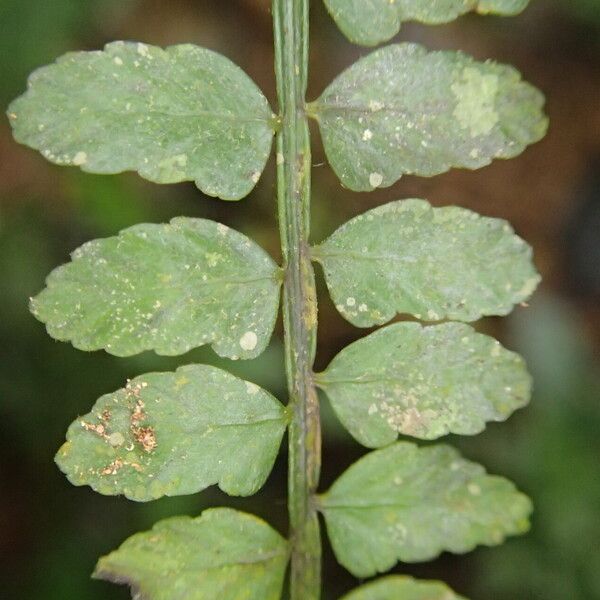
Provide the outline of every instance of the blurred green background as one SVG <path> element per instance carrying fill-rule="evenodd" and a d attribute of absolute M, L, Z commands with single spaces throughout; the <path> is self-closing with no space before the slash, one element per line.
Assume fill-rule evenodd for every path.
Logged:
<path fill-rule="evenodd" d="M 551 128 L 547 138 L 514 161 L 498 162 L 478 172 L 455 171 L 429 180 L 405 177 L 392 188 L 367 195 L 343 190 L 325 164 L 319 138 L 315 131 L 313 239 L 318 242 L 346 219 L 388 200 L 422 196 L 437 205 L 456 204 L 511 221 L 519 233 L 533 245 L 544 283 L 529 307 L 521 307 L 508 319 L 487 319 L 478 326 L 525 356 L 537 382 L 532 404 L 504 424 L 494 424 L 477 438 L 451 439 L 469 458 L 482 461 L 490 471 L 507 475 L 534 498 L 536 508 L 531 533 L 495 549 L 482 548 L 459 558 L 446 553 L 429 565 L 400 565 L 395 571 L 443 579 L 474 600 L 591 600 L 600 597 L 600 303 L 600 0 L 533 0 L 529 9 L 514 20 L 469 16 L 441 27 L 406 25 L 397 39 L 417 41 L 433 48 L 463 49 L 480 59 L 492 58 L 513 64 L 547 94 Z M 129 174 L 102 178 L 50 165 L 34 152 L 12 142 L 6 118 L 0 124 L 0 597 L 9 599 L 66 600 L 128 599 L 127 590 L 88 579 L 97 557 L 116 547 L 124 538 L 166 516 L 184 513 L 196 515 L 205 507 L 228 504 L 266 517 L 280 532 L 286 532 L 285 455 L 281 456 L 265 489 L 252 498 L 232 500 L 213 488 L 199 495 L 136 504 L 70 486 L 52 462 L 70 421 L 87 411 L 98 396 L 122 386 L 126 378 L 195 361 L 218 364 L 260 384 L 285 400 L 280 324 L 269 350 L 255 362 L 227 363 L 205 349 L 175 359 L 146 354 L 121 360 L 101 352 L 83 353 L 50 339 L 27 310 L 27 298 L 39 291 L 49 270 L 68 260 L 68 253 L 87 239 L 111 235 L 136 222 L 161 222 L 178 215 L 210 217 L 245 232 L 279 258 L 272 163 L 251 196 L 236 204 L 206 198 L 190 184 L 157 187 Z M 269 0 L 0 0 L 0 99 L 3 106 L 25 89 L 27 73 L 69 50 L 96 49 L 112 39 L 133 39 L 159 45 L 192 42 L 221 52 L 245 68 L 275 104 Z M 319 0 L 313 1 L 310 99 L 314 98 L 337 73 L 367 51 L 347 43 L 329 19 Z M 364 451 L 344 434 L 324 401 L 324 488 Z M 321 281 L 319 369 L 340 349 L 363 334 L 344 322 L 328 300 Z M 334 599 L 356 584 L 325 549 L 325 600 Z"/>

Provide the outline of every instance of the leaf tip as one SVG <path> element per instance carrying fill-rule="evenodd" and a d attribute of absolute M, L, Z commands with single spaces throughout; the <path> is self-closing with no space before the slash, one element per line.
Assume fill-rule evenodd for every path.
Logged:
<path fill-rule="evenodd" d="M 95 580 L 104 581 L 118 585 L 124 585 L 129 587 L 131 592 L 131 596 L 133 600 L 151 600 L 151 597 L 146 594 L 140 583 L 125 575 L 114 570 L 104 563 L 111 556 L 109 555 L 100 559 L 90 577 Z"/>

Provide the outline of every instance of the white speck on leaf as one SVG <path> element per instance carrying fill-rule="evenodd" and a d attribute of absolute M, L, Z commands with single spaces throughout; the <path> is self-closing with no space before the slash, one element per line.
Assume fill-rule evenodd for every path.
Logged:
<path fill-rule="evenodd" d="M 383 176 L 379 173 L 374 172 L 369 175 L 369 182 L 372 187 L 375 188 L 379 187 L 382 184 L 383 180 Z"/>
<path fill-rule="evenodd" d="M 247 331 L 249 332 L 244 333 L 240 339 L 239 343 L 242 349 L 246 351 L 251 351 L 255 349 L 258 343 L 258 339 L 256 333 L 252 331 Z"/>
<path fill-rule="evenodd" d="M 471 495 L 477 496 L 481 494 L 481 490 L 480 486 L 474 483 L 472 483 L 468 485 L 468 490 Z"/>
<path fill-rule="evenodd" d="M 377 112 L 383 109 L 384 107 L 384 103 L 375 100 L 371 100 L 369 103 L 369 107 L 372 112 Z"/>
<path fill-rule="evenodd" d="M 146 57 L 149 55 L 148 51 L 148 47 L 146 44 L 142 43 L 138 43 L 137 46 L 137 52 L 142 56 Z"/>
<path fill-rule="evenodd" d="M 80 166 L 86 163 L 87 161 L 87 156 L 86 152 L 80 151 L 75 154 L 75 155 L 72 160 L 73 165 Z"/>
<path fill-rule="evenodd" d="M 259 387 L 255 384 L 251 382 L 246 381 L 246 390 L 248 394 L 252 395 L 256 394 L 259 390 Z"/>

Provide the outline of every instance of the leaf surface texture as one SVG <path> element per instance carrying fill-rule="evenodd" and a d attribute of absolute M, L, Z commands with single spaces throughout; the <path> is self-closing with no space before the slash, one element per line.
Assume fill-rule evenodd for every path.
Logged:
<path fill-rule="evenodd" d="M 340 600 L 467 600 L 456 594 L 443 583 L 434 581 L 419 580 L 406 576 L 388 576 L 368 583 L 343 596 Z"/>
<path fill-rule="evenodd" d="M 182 217 L 173 219 L 169 224 L 140 224 L 124 230 L 117 236 L 88 242 L 73 253 L 71 262 L 54 270 L 47 279 L 47 287 L 30 303 L 33 314 L 46 325 L 50 336 L 62 341 L 70 340 L 75 347 L 84 350 L 104 350 L 118 356 L 129 356 L 149 349 L 164 355 L 178 355 L 198 346 L 210 343 L 219 355 L 230 358 L 254 358 L 262 352 L 268 343 L 275 323 L 279 301 L 280 271 L 271 258 L 254 242 L 240 233 L 214 221 Z"/>
<path fill-rule="evenodd" d="M 425 328 L 418 323 L 405 322 L 389 325 L 344 348 L 317 379 L 318 384 L 324 389 L 342 423 L 359 442 L 368 447 L 380 447 L 395 441 L 399 433 L 423 439 L 434 439 L 449 433 L 472 435 L 482 432 L 487 421 L 503 421 L 529 401 L 531 390 L 531 379 L 520 356 L 505 349 L 494 339 L 476 332 L 468 325 L 451 322 Z"/>
<path fill-rule="evenodd" d="M 156 600 L 279 600 L 281 593 L 288 556 L 287 542 L 265 522 L 251 515 L 226 508 L 207 509 L 198 518 L 176 517 L 161 521 L 150 531 L 136 534 L 124 542 L 119 549 L 100 559 L 94 574 L 95 578 L 131 585 L 133 598 Z"/>
<path fill-rule="evenodd" d="M 485 315 L 504 315 L 510 312 L 515 304 L 523 302 L 533 293 L 540 279 L 533 266 L 531 249 L 512 229 L 506 221 L 481 216 L 469 210 L 457 207 L 434 208 L 424 200 L 413 199 L 392 202 L 371 210 L 350 220 L 333 233 L 325 242 L 313 249 L 313 257 L 322 264 L 330 294 L 341 315 L 357 327 L 366 327 L 386 323 L 398 313 L 405 313 L 427 321 L 447 319 L 474 321 Z"/>
<path fill-rule="evenodd" d="M 165 496 L 193 494 L 215 484 L 230 495 L 245 496 L 255 493 L 264 483 L 270 472 L 278 452 L 287 422 L 284 406 L 265 390 L 250 382 L 242 380 L 221 369 L 204 365 L 187 365 L 173 372 L 147 374 L 129 381 L 126 387 L 100 398 L 90 413 L 75 420 L 68 430 L 67 440 L 56 455 L 56 462 L 74 485 L 90 485 L 94 490 L 107 495 L 122 494 L 134 501 L 149 501 Z"/>
<path fill-rule="evenodd" d="M 10 105 L 8 112 L 16 140 L 38 150 L 49 160 L 57 164 L 78 166 L 87 172 L 109 174 L 135 170 L 143 177 L 158 184 L 192 181 L 206 194 L 229 200 L 239 200 L 253 189 L 263 170 L 271 148 L 273 133 L 273 116 L 266 99 L 249 77 L 228 59 L 214 52 L 189 44 L 173 46 L 166 49 L 134 42 L 112 42 L 101 51 L 68 53 L 54 64 L 37 70 L 30 77 L 27 92 Z"/>
<path fill-rule="evenodd" d="M 475 11 L 482 14 L 514 15 L 522 11 L 530 0 L 361 0 L 325 0 L 325 5 L 343 33 L 354 43 L 371 46 L 387 41 L 398 33 L 403 22 L 412 21 L 433 25 L 449 22 L 470 11 Z"/>
<path fill-rule="evenodd" d="M 498 545 L 509 535 L 521 534 L 527 530 L 531 504 L 528 498 L 516 490 L 513 484 L 501 477 L 487 475 L 482 466 L 463 459 L 454 448 L 443 445 L 420 448 L 408 442 L 398 442 L 385 448 L 371 452 L 358 461 L 339 477 L 327 493 L 319 498 L 320 508 L 324 515 L 330 539 L 338 561 L 357 577 L 368 577 L 388 570 L 399 560 L 405 562 L 420 562 L 433 559 L 444 550 L 463 554 L 479 545 Z"/>
<path fill-rule="evenodd" d="M 454 167 L 476 169 L 486 165 L 496 158 L 511 158 L 518 155 L 529 145 L 541 139 L 546 132 L 547 120 L 542 110 L 544 100 L 541 93 L 523 80 L 514 68 L 489 61 L 479 63 L 461 52 L 445 51 L 430 52 L 418 44 L 406 43 L 381 48 L 356 62 L 334 80 L 317 101 L 309 105 L 309 112 L 319 123 L 326 154 L 332 167 L 345 186 L 355 191 L 367 191 L 392 185 L 404 174 L 413 174 L 427 177 L 443 173 Z"/>

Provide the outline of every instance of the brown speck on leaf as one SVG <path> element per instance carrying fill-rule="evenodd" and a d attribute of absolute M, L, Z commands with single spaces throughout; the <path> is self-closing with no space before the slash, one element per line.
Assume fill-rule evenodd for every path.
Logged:
<path fill-rule="evenodd" d="M 145 427 L 136 427 L 132 426 L 132 431 L 133 435 L 136 440 L 143 448 L 145 452 L 149 453 L 153 451 L 157 446 L 156 436 L 153 428 L 149 426 Z"/>
<path fill-rule="evenodd" d="M 140 422 L 144 421 L 147 417 L 145 410 L 145 404 L 140 396 L 141 390 L 149 385 L 145 382 L 141 382 L 134 385 L 128 380 L 126 387 L 126 394 L 128 398 L 135 398 L 135 403 L 130 418 L 130 430 L 132 435 L 136 442 L 140 444 L 146 453 L 152 452 L 157 446 L 156 436 L 153 427 L 149 426 L 140 427 Z"/>
<path fill-rule="evenodd" d="M 131 462 L 125 461 L 121 458 L 117 458 L 99 472 L 104 476 L 111 475 L 116 475 L 120 469 L 124 466 L 129 466 L 139 472 L 144 471 L 141 465 L 135 462 Z"/>
<path fill-rule="evenodd" d="M 131 380 L 127 380 L 127 383 L 125 389 L 127 397 L 135 396 L 138 399 L 143 388 L 147 387 L 147 382 L 142 382 L 133 384 Z"/>
<path fill-rule="evenodd" d="M 137 399 L 135 407 L 131 416 L 132 425 L 146 418 L 146 415 L 144 411 L 145 404 L 141 399 Z"/>
<path fill-rule="evenodd" d="M 130 380 L 127 380 L 127 383 L 125 389 L 127 397 L 135 396 L 139 395 L 140 390 L 139 386 L 133 386 Z"/>
<path fill-rule="evenodd" d="M 116 475 L 120 469 L 124 464 L 122 459 L 117 458 L 108 465 L 108 466 L 101 470 L 101 475 Z"/>
<path fill-rule="evenodd" d="M 94 424 L 88 423 L 84 421 L 80 421 L 82 426 L 86 431 L 92 431 L 98 435 L 103 438 L 107 437 L 104 425 L 102 424 Z"/>

